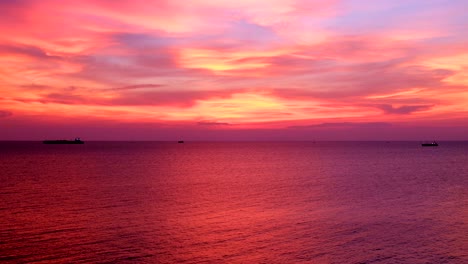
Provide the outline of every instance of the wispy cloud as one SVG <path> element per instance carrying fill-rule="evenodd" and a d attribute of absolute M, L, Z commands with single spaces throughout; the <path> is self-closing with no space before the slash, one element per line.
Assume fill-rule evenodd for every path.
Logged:
<path fill-rule="evenodd" d="M 335 129 L 340 128 L 338 129 L 349 128 L 376 128 L 389 127 L 393 125 L 391 123 L 383 122 L 337 122 L 335 123 L 323 123 L 311 125 L 296 126 L 292 126 L 289 128 L 308 129 L 315 128 L 322 129 L 326 129 L 331 128 Z"/>
<path fill-rule="evenodd" d="M 201 121 L 196 123 L 198 124 L 196 125 L 207 126 L 227 126 L 231 125 L 231 124 L 224 122 L 207 121 Z"/>
<path fill-rule="evenodd" d="M 434 106 L 430 105 L 408 105 L 396 106 L 384 104 L 385 105 L 378 105 L 377 107 L 381 109 L 386 113 L 391 114 L 395 114 L 404 115 L 419 111 L 423 111 L 431 109 Z"/>
<path fill-rule="evenodd" d="M 0 110 L 0 118 L 8 117 L 13 115 L 13 113 L 9 111 Z"/>

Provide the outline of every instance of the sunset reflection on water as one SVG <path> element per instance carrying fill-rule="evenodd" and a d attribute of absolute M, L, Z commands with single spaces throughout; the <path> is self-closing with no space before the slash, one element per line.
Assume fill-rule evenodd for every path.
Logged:
<path fill-rule="evenodd" d="M 466 180 L 460 172 L 466 169 L 466 151 L 454 144 L 429 150 L 408 142 L 388 144 L 377 142 L 351 143 L 318 142 L 274 143 L 157 143 L 93 142 L 80 146 L 38 146 L 20 147 L 9 142 L 7 154 L 1 156 L 2 198 L 1 241 L 2 260 L 36 263 L 41 261 L 87 263 L 91 262 L 196 263 L 212 262 L 239 263 L 350 263 L 380 261 L 385 263 L 406 262 L 441 262 L 462 263 L 467 259 L 466 222 Z"/>

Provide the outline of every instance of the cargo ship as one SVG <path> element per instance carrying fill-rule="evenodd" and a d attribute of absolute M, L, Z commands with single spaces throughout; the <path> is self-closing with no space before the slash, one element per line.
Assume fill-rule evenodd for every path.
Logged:
<path fill-rule="evenodd" d="M 44 139 L 43 144 L 84 144 L 84 140 L 83 142 L 80 138 L 76 138 L 73 140 L 45 140 Z"/>

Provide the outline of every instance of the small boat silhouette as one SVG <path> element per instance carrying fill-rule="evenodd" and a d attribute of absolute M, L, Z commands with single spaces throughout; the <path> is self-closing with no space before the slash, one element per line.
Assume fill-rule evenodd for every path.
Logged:
<path fill-rule="evenodd" d="M 80 138 L 76 138 L 73 140 L 45 140 L 44 139 L 43 144 L 84 144 L 84 140 L 83 142 Z"/>
<path fill-rule="evenodd" d="M 428 143 L 423 143 L 420 145 L 425 146 L 438 146 L 438 143 L 435 141 Z"/>
<path fill-rule="evenodd" d="M 178 143 L 184 143 L 184 141 L 183 140 L 179 140 Z"/>

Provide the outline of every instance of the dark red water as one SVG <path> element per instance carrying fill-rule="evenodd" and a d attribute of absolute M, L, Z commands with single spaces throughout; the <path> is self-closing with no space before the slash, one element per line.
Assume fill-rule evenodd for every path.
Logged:
<path fill-rule="evenodd" d="M 468 263 L 468 142 L 441 142 L 439 147 L 423 148 L 416 142 L 353 142 L 235 143 L 89 142 L 83 145 L 43 145 L 37 142 L 0 142 L 0 261 L 8 263 L 143 263 Z"/>

